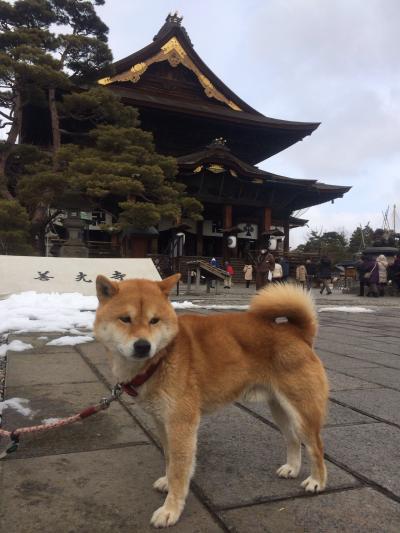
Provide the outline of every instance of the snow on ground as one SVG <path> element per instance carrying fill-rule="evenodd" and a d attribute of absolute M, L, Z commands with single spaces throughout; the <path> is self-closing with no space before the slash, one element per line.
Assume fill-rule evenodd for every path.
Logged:
<path fill-rule="evenodd" d="M 319 312 L 338 312 L 357 313 L 372 313 L 375 311 L 373 310 L 368 308 L 353 306 L 333 306 L 331 307 L 327 307 L 319 308 Z"/>
<path fill-rule="evenodd" d="M 83 343 L 90 342 L 94 340 L 93 337 L 89 336 L 81 336 L 77 335 L 75 336 L 65 336 L 57 338 L 47 343 L 45 343 L 49 346 L 71 346 Z"/>
<path fill-rule="evenodd" d="M 237 305 L 231 304 L 233 305 L 207 304 L 203 304 L 201 305 L 192 303 L 191 301 L 185 301 L 181 302 L 171 302 L 175 309 L 193 309 L 226 310 L 247 310 L 249 306 L 247 305 Z"/>
<path fill-rule="evenodd" d="M 37 293 L 32 291 L 15 294 L 4 300 L 0 300 L 0 334 L 7 332 L 19 333 L 56 332 L 80 336 L 92 330 L 95 313 L 98 304 L 96 296 L 84 296 L 79 293 Z M 248 309 L 248 305 L 236 305 L 212 304 L 205 302 L 194 303 L 190 301 L 171 302 L 175 309 L 242 310 Z M 329 306 L 318 309 L 322 312 L 336 311 L 358 313 L 373 312 L 373 310 L 364 307 L 344 306 Z M 27 349 L 26 345 L 22 348 L 22 343 L 16 347 L 11 347 L 13 343 L 20 343 L 20 341 L 14 341 L 9 345 L 2 345 L 0 354 L 4 355 L 7 350 Z M 54 340 L 50 344 L 55 345 Z"/>
<path fill-rule="evenodd" d="M 25 343 L 19 340 L 14 340 L 9 344 L 4 344 L 0 345 L 0 357 L 4 357 L 8 351 L 12 351 L 19 352 L 33 348 L 34 347 L 30 344 Z"/>
<path fill-rule="evenodd" d="M 97 307 L 97 298 L 93 296 L 84 296 L 79 293 L 53 293 L 49 294 L 45 293 L 40 294 L 32 291 L 15 294 L 4 300 L 0 300 L 0 333 L 9 332 L 25 333 L 30 332 L 43 332 L 78 333 L 82 334 L 82 330 L 92 329 L 95 311 Z"/>
<path fill-rule="evenodd" d="M 0 403 L 0 416 L 4 410 L 8 408 L 15 410 L 19 413 L 24 416 L 31 416 L 32 410 L 26 405 L 29 404 L 29 400 L 24 398 L 19 398 L 15 397 L 15 398 L 8 399 Z"/>
<path fill-rule="evenodd" d="M 57 332 L 80 336 L 88 330 L 92 330 L 95 313 L 98 303 L 97 298 L 93 296 L 84 296 L 79 293 L 37 293 L 32 291 L 15 294 L 4 300 L 0 300 L 0 333 L 11 332 L 18 333 Z M 176 309 L 245 310 L 249 306 L 241 305 L 195 304 L 189 301 L 171 303 Z"/>

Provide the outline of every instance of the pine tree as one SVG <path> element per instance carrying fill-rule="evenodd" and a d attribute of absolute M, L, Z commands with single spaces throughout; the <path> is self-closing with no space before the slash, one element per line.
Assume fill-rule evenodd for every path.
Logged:
<path fill-rule="evenodd" d="M 0 0 L 0 26 L 3 30 L 0 40 L 0 109 L 5 108 L 0 126 L 8 128 L 8 138 L 0 144 L 0 197 L 21 202 L 29 214 L 31 235 L 39 247 L 39 252 L 44 255 L 46 227 L 62 207 L 64 196 L 83 195 L 87 200 L 114 213 L 118 229 L 130 225 L 140 228 L 155 224 L 163 217 L 178 221 L 182 215 L 197 220 L 201 218 L 201 205 L 197 200 L 186 195 L 184 185 L 175 181 L 176 160 L 155 153 L 152 135 L 140 129 L 137 111 L 122 105 L 112 93 L 92 82 L 108 73 L 112 56 L 107 44 L 107 27 L 96 14 L 95 6 L 104 4 L 104 0 L 19 0 L 12 5 Z M 16 144 L 21 127 L 22 111 L 30 106 L 50 111 L 51 123 L 51 145 L 38 148 Z M 64 33 L 53 32 L 58 25 Z"/>
<path fill-rule="evenodd" d="M 334 231 L 321 233 L 315 230 L 311 230 L 307 242 L 303 245 L 298 246 L 297 251 L 302 252 L 312 252 L 317 253 L 320 255 L 326 255 L 334 261 L 346 259 L 349 257 L 348 242 L 346 237 L 343 231 L 339 232 Z"/>
<path fill-rule="evenodd" d="M 12 200 L 0 200 L 0 254 L 5 255 L 11 254 L 18 255 L 31 253 L 32 249 L 27 243 L 29 235 L 29 220 L 28 215 L 24 208 L 16 201 Z"/>
<path fill-rule="evenodd" d="M 152 134 L 140 129 L 137 111 L 120 103 L 118 99 L 104 88 L 94 88 L 81 95 L 72 94 L 65 97 L 60 108 L 60 113 L 75 120 L 78 132 L 69 132 L 76 143 L 63 144 L 58 152 L 56 169 L 52 166 L 52 159 L 44 154 L 39 157 L 31 158 L 23 176 L 19 178 L 18 191 L 19 197 L 32 213 L 37 209 L 37 205 L 42 202 L 55 208 L 62 207 L 63 196 L 74 194 L 83 195 L 87 200 L 114 213 L 115 217 L 114 230 L 130 226 L 140 229 L 159 223 L 161 216 L 176 222 L 184 215 L 197 221 L 201 219 L 202 206 L 197 200 L 185 194 L 185 186 L 175 180 L 177 165 L 175 158 L 159 155 L 155 150 Z M 82 133 L 82 125 L 96 126 Z"/>
<path fill-rule="evenodd" d="M 56 23 L 64 27 L 69 31 L 57 34 L 56 41 L 55 54 L 58 59 L 57 69 L 62 73 L 68 74 L 70 83 L 76 88 L 84 84 L 91 83 L 109 71 L 112 55 L 107 43 L 108 28 L 98 16 L 95 10 L 95 6 L 104 5 L 104 0 L 48 0 L 56 17 Z M 57 153 L 61 145 L 60 123 L 56 98 L 56 92 L 59 87 L 54 84 L 50 84 L 48 89 L 49 107 L 51 119 L 53 159 L 55 165 Z"/>
<path fill-rule="evenodd" d="M 361 226 L 357 227 L 353 232 L 350 238 L 349 243 L 349 249 L 352 254 L 355 254 L 361 251 L 368 246 L 372 246 L 374 239 L 374 231 L 368 224 L 362 228 Z"/>
<path fill-rule="evenodd" d="M 70 92 L 80 84 L 93 80 L 95 73 L 102 75 L 113 58 L 107 44 L 107 27 L 96 14 L 94 6 L 104 4 L 104 0 L 18 0 L 13 4 L 0 0 L 0 109 L 0 127 L 7 132 L 5 140 L 0 141 L 0 197 L 10 200 L 14 199 L 18 190 L 7 174 L 8 159 L 13 155 L 21 130 L 23 110 L 30 106 L 49 110 L 51 118 L 53 165 L 55 165 L 56 155 L 61 145 L 60 121 L 58 116 L 57 101 L 66 91 Z M 32 234 L 40 237 L 41 250 L 43 254 L 45 226 L 48 222 L 49 205 L 45 200 L 54 194 L 54 181 L 49 174 L 47 183 L 43 178 L 41 191 L 43 198 L 36 206 L 34 212 L 30 210 Z M 55 33 L 53 28 L 58 25 L 65 33 Z M 34 197 L 30 203 L 34 203 Z"/>
<path fill-rule="evenodd" d="M 21 130 L 22 115 L 23 107 L 33 102 L 40 106 L 46 98 L 46 87 L 51 84 L 63 87 L 67 82 L 67 77 L 57 71 L 57 63 L 52 54 L 56 46 L 54 35 L 50 33 L 49 26 L 57 20 L 49 2 L 40 0 L 20 0 L 12 4 L 0 0 L 0 128 L 7 131 L 5 140 L 0 141 L 0 196 L 9 200 L 13 199 L 13 195 L 8 186 L 6 175 L 6 169 L 7 161 L 15 147 Z"/>

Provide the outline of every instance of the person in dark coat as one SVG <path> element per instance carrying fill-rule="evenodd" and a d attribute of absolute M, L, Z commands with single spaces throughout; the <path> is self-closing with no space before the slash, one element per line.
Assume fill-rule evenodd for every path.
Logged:
<path fill-rule="evenodd" d="M 392 280 L 394 284 L 395 284 L 397 288 L 397 292 L 400 293 L 400 255 L 397 255 L 392 266 L 391 272 L 392 274 Z"/>
<path fill-rule="evenodd" d="M 307 290 L 311 290 L 313 282 L 316 276 L 317 272 L 317 266 L 311 259 L 307 259 L 305 264 L 307 275 L 306 273 L 306 278 Z"/>
<path fill-rule="evenodd" d="M 275 267 L 275 263 L 274 256 L 266 250 L 261 250 L 261 251 L 257 259 L 255 267 L 256 271 L 256 289 L 259 290 L 272 280 L 272 273 Z"/>
<path fill-rule="evenodd" d="M 331 279 L 332 275 L 332 265 L 331 261 L 327 256 L 323 256 L 320 261 L 318 271 L 318 275 L 322 285 L 320 292 L 322 295 L 325 288 L 328 295 L 332 294 L 329 284 L 329 280 Z"/>
<path fill-rule="evenodd" d="M 280 262 L 282 269 L 282 282 L 286 282 L 289 276 L 290 268 L 290 266 L 288 260 L 284 257 L 283 256 L 280 258 Z"/>
<path fill-rule="evenodd" d="M 365 278 L 365 275 L 367 271 L 368 273 L 369 264 L 371 260 L 371 257 L 367 256 L 362 256 L 362 257 L 356 266 L 358 274 L 359 280 L 359 295 L 360 297 L 364 297 L 365 293 L 365 287 L 369 287 L 369 280 Z"/>
<path fill-rule="evenodd" d="M 368 280 L 369 288 L 367 296 L 378 297 L 379 295 L 378 287 L 379 279 L 379 267 L 377 262 L 375 259 L 369 258 L 366 265 L 366 271 L 363 277 Z"/>

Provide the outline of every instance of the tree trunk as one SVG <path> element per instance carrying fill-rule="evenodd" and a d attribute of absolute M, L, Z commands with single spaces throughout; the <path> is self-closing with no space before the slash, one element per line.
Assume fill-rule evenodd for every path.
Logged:
<path fill-rule="evenodd" d="M 39 203 L 36 208 L 32 217 L 31 227 L 34 240 L 35 247 L 40 255 L 44 256 L 46 251 L 45 240 L 46 229 L 48 222 L 48 205 L 43 203 Z M 56 104 L 55 92 L 55 88 L 49 88 L 48 97 L 49 108 L 51 117 L 52 139 L 52 149 L 53 169 L 57 171 L 57 155 L 61 145 L 61 141 L 58 112 Z"/>
<path fill-rule="evenodd" d="M 48 224 L 48 207 L 43 203 L 38 204 L 32 217 L 31 226 L 31 232 L 34 243 L 35 248 L 41 256 L 45 256 L 45 240 L 46 228 Z"/>
<path fill-rule="evenodd" d="M 17 142 L 21 127 L 22 117 L 22 111 L 21 98 L 19 92 L 17 92 L 15 97 L 13 122 L 11 126 L 3 148 L 0 154 L 0 196 L 5 199 L 9 200 L 13 200 L 14 198 L 8 189 L 7 184 L 7 179 L 5 171 L 8 158 L 11 153 L 13 148 Z"/>
<path fill-rule="evenodd" d="M 46 256 L 46 245 L 45 241 L 46 233 L 46 220 L 42 219 L 43 220 L 37 220 L 36 222 L 32 222 L 30 230 L 31 238 L 31 243 L 38 256 Z"/>
<path fill-rule="evenodd" d="M 39 231 L 37 235 L 38 237 L 38 244 L 37 246 L 40 256 L 46 256 L 46 231 L 45 226 L 42 226 Z"/>
<path fill-rule="evenodd" d="M 59 150 L 61 146 L 61 138 L 58 111 L 56 103 L 55 88 L 49 88 L 48 99 L 49 97 L 49 108 L 51 117 L 52 139 L 53 168 L 56 170 L 57 168 L 57 155 Z"/>

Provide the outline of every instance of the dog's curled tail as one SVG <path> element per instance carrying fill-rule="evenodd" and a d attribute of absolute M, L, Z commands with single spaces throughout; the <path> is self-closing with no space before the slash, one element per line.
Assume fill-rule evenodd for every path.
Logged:
<path fill-rule="evenodd" d="M 267 319 L 273 320 L 279 317 L 286 317 L 289 322 L 299 327 L 306 342 L 312 347 L 314 337 L 317 333 L 318 323 L 317 315 L 312 296 L 301 288 L 295 285 L 287 284 L 274 284 L 268 286 L 260 291 L 252 300 L 250 306 L 249 311 L 265 317 Z"/>

